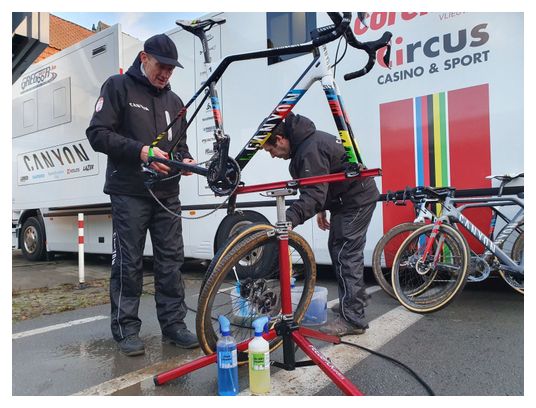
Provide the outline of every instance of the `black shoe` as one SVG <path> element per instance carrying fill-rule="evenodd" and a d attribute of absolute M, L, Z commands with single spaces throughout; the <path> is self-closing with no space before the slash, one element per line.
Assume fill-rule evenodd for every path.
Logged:
<path fill-rule="evenodd" d="M 118 345 L 121 352 L 122 353 L 128 356 L 132 356 L 141 355 L 145 353 L 145 349 L 143 343 L 137 334 L 129 335 L 118 342 Z"/>
<path fill-rule="evenodd" d="M 340 337 L 348 335 L 355 335 L 364 334 L 368 326 L 364 328 L 353 324 L 353 323 L 346 321 L 343 317 L 339 315 L 334 320 L 327 323 L 318 329 L 323 333 L 331 335 Z"/>
<path fill-rule="evenodd" d="M 331 311 L 336 314 L 340 314 L 340 303 L 337 303 L 330 307 L 330 309 Z M 368 305 L 368 298 L 369 300 L 371 296 L 369 294 L 365 294 L 364 307 L 367 307 Z"/>
<path fill-rule="evenodd" d="M 182 328 L 174 331 L 169 331 L 163 332 L 162 337 L 162 341 L 165 343 L 173 344 L 179 347 L 189 349 L 199 347 L 199 344 L 195 335 L 186 328 Z"/>

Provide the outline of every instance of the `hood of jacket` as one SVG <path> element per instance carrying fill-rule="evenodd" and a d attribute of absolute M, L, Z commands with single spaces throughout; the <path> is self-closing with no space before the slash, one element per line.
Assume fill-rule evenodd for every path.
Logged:
<path fill-rule="evenodd" d="M 304 141 L 315 133 L 316 128 L 313 122 L 308 118 L 304 116 L 300 115 L 296 115 L 290 112 L 285 119 L 285 131 L 290 144 L 290 148 L 291 150 L 290 155 L 291 159 L 295 154 L 299 147 Z"/>
<path fill-rule="evenodd" d="M 141 68 L 141 62 L 140 53 L 135 59 L 131 66 L 129 68 L 126 73 L 128 75 L 134 79 L 138 82 L 146 86 L 153 94 L 158 95 L 162 93 L 170 90 L 171 88 L 169 82 L 162 90 L 152 85 L 146 76 L 142 73 Z"/>

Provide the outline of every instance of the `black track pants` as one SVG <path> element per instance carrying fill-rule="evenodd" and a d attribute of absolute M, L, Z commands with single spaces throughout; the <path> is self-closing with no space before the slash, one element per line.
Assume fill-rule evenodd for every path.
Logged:
<path fill-rule="evenodd" d="M 365 295 L 364 272 L 364 257 L 363 252 L 365 247 L 367 230 L 377 203 L 370 205 L 351 210 L 342 211 L 331 215 L 329 240 L 328 244 L 333 267 L 337 280 L 341 315 L 346 320 L 364 328 L 368 327 L 364 309 Z"/>
<path fill-rule="evenodd" d="M 149 229 L 153 250 L 153 262 L 157 315 L 162 330 L 175 330 L 182 327 L 186 327 L 183 321 L 187 311 L 184 301 L 184 285 L 180 270 L 184 258 L 181 220 L 165 211 L 153 198 L 146 198 L 111 194 L 113 229 L 113 248 L 110 287 L 111 309 L 111 328 L 114 339 L 118 341 L 131 334 L 136 334 L 140 332 L 141 321 L 138 316 L 138 311 L 143 282 L 142 257 L 147 233 Z M 180 203 L 177 197 L 161 200 L 163 204 L 173 212 L 178 213 L 180 209 Z"/>

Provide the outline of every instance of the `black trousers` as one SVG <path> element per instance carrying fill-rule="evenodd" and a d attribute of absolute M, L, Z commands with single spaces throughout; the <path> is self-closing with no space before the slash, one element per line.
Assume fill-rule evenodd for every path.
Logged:
<path fill-rule="evenodd" d="M 181 219 L 173 216 L 166 211 L 152 198 L 117 195 L 111 195 L 113 231 L 113 248 L 110 287 L 111 311 L 111 331 L 116 342 L 130 335 L 139 333 L 141 325 L 138 313 L 143 284 L 142 258 L 147 233 L 149 229 L 153 250 L 155 296 L 157 315 L 162 331 L 172 331 L 186 326 L 183 321 L 187 311 L 184 299 L 184 284 L 180 270 L 184 257 Z M 180 203 L 177 197 L 160 200 L 168 208 L 177 214 L 180 210 Z"/>
<path fill-rule="evenodd" d="M 328 244 L 333 267 L 337 280 L 341 315 L 346 320 L 363 328 L 369 328 L 365 315 L 364 252 L 367 230 L 377 203 L 350 210 L 342 210 L 331 215 L 329 239 Z"/>

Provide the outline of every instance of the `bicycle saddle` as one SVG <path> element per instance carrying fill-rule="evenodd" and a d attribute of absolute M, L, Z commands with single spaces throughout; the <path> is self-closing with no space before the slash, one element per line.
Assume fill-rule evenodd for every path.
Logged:
<path fill-rule="evenodd" d="M 207 31 L 215 25 L 220 25 L 225 23 L 226 21 L 225 19 L 215 18 L 216 19 L 196 20 L 176 20 L 176 24 L 185 30 L 189 32 L 193 33 L 197 30 L 203 30 Z"/>

